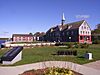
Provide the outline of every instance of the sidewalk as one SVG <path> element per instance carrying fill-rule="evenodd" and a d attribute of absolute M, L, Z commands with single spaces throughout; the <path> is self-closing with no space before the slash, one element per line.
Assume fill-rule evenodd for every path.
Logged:
<path fill-rule="evenodd" d="M 18 66 L 6 67 L 2 67 L 1 65 L 0 70 L 0 75 L 18 75 L 28 70 L 36 69 L 40 69 L 48 67 L 54 67 L 52 66 L 58 67 L 62 68 L 61 67 L 67 68 L 71 68 L 70 69 L 75 71 L 84 75 L 100 75 L 100 71 L 99 70 L 84 66 L 85 65 L 81 65 L 70 62 L 60 61 L 47 61 L 45 62 L 41 62 L 30 64 L 22 65 Z"/>
<path fill-rule="evenodd" d="M 100 70 L 100 59 L 99 61 L 88 63 L 83 65 L 91 68 L 93 68 L 99 70 Z"/>

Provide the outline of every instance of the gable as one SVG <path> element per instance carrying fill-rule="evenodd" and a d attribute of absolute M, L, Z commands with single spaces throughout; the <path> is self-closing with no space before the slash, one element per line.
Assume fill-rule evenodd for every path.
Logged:
<path fill-rule="evenodd" d="M 87 22 L 85 21 L 84 21 L 79 28 L 79 34 L 82 35 L 91 35 L 91 29 Z"/>

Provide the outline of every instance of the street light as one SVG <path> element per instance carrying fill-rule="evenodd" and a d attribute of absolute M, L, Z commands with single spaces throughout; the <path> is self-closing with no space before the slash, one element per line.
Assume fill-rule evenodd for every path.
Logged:
<path fill-rule="evenodd" d="M 69 37 L 70 43 L 71 41 L 71 37 Z"/>

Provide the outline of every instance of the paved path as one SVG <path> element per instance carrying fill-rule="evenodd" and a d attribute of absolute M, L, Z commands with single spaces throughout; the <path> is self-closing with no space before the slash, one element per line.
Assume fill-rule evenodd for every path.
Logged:
<path fill-rule="evenodd" d="M 83 65 L 91 68 L 93 68 L 99 70 L 100 70 L 100 59 L 99 61 L 88 63 Z"/>
<path fill-rule="evenodd" d="M 81 65 L 70 62 L 60 61 L 48 61 L 44 62 L 40 62 L 38 63 L 28 64 L 19 66 L 15 66 L 11 67 L 13 66 L 7 67 L 2 67 L 1 65 L 0 70 L 0 75 L 18 75 L 24 72 L 25 71 L 35 69 L 39 69 L 47 67 L 51 67 L 55 66 L 56 67 L 61 67 L 59 68 L 63 67 L 68 68 L 69 67 L 71 69 L 84 75 L 100 75 L 100 70 L 98 70 L 91 68 Z"/>

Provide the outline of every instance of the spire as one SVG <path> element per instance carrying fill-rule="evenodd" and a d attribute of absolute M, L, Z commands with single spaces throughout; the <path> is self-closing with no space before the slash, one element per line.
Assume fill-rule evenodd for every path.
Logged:
<path fill-rule="evenodd" d="M 63 12 L 62 19 L 64 21 L 65 21 L 65 17 Z"/>
<path fill-rule="evenodd" d="M 65 19 L 64 12 L 62 16 L 62 21 L 61 25 L 64 25 Z"/>

